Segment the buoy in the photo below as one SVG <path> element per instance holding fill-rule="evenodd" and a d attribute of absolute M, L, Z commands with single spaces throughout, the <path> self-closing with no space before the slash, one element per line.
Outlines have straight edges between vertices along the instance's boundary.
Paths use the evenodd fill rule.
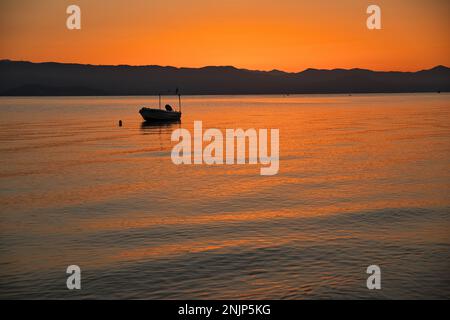
<path fill-rule="evenodd" d="M 122 127 L 122 120 L 119 120 L 119 127 Z"/>

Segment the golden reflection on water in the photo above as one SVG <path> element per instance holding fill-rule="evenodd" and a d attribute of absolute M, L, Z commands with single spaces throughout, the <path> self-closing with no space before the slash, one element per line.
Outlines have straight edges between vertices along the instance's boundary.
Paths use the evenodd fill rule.
<path fill-rule="evenodd" d="M 265 251 L 287 250 L 288 254 L 274 254 L 269 258 L 293 273 L 304 263 L 316 268 L 309 271 L 307 283 L 297 283 L 302 293 L 314 292 L 331 277 L 323 276 L 323 259 L 349 260 L 369 258 L 376 248 L 386 260 L 391 255 L 399 259 L 410 257 L 412 249 L 401 251 L 406 244 L 432 250 L 450 245 L 448 211 L 450 204 L 450 138 L 449 95 L 420 94 L 414 95 L 298 96 L 186 97 L 182 123 L 160 126 L 144 126 L 136 110 L 153 98 L 77 98 L 1 99 L 0 149 L 2 153 L 0 174 L 2 221 L 0 228 L 6 248 L 0 256 L 2 277 L 14 274 L 24 282 L 27 276 L 19 271 L 56 270 L 74 257 L 88 269 L 114 268 L 129 263 L 154 263 L 166 259 L 187 259 L 182 265 L 175 264 L 180 272 L 189 273 L 191 261 L 204 256 L 219 254 L 223 257 L 249 252 L 257 261 L 267 259 Z M 203 120 L 203 129 L 252 128 L 280 128 L 280 170 L 277 176 L 265 177 L 259 175 L 260 165 L 209 166 L 205 165 L 173 165 L 170 158 L 172 130 L 182 127 L 192 131 L 194 120 Z M 271 298 L 270 291 L 296 295 L 287 280 L 293 275 L 280 273 L 276 278 L 248 279 L 249 287 L 239 289 L 239 296 Z M 315 252 L 303 263 L 301 252 L 337 244 L 341 247 L 335 254 Z M 36 119 L 24 120 L 21 113 L 30 108 L 36 108 Z M 347 285 L 348 278 L 334 279 L 330 282 L 337 288 Z M 235 289 L 224 286 L 221 292 L 232 295 Z M 370 241 L 381 244 L 374 249 L 366 247 Z M 239 275 L 239 267 L 229 271 L 231 276 Z M 208 282 L 199 284 L 208 294 Z M 386 243 L 398 244 L 388 249 L 383 248 Z M 269 284 L 265 295 L 260 285 Z M 119 119 L 125 124 L 121 129 L 116 125 Z M 444 264 L 449 264 L 448 257 L 440 257 Z M 299 254 L 290 257 L 291 250 Z"/>

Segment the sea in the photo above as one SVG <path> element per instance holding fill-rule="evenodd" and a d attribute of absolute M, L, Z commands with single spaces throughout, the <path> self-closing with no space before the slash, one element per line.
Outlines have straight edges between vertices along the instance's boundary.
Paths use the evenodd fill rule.
<path fill-rule="evenodd" d="M 112 97 L 0 97 L 0 298 L 9 299 L 450 299 L 450 93 L 424 93 L 418 94 L 287 95 L 182 96 L 182 118 L 180 123 L 146 124 L 138 112 L 141 107 L 158 107 L 158 96 Z M 170 154 L 176 142 L 171 141 L 172 132 L 181 128 L 193 133 L 194 121 L 202 121 L 203 129 L 279 129 L 279 172 L 271 176 L 260 175 L 261 164 L 174 164 Z M 67 267 L 73 265 L 80 266 L 82 288 L 69 291 Z M 368 289 L 368 266 L 378 266 L 381 280 L 379 289 Z M 178 108 L 178 97 L 162 97 L 163 103 Z"/>

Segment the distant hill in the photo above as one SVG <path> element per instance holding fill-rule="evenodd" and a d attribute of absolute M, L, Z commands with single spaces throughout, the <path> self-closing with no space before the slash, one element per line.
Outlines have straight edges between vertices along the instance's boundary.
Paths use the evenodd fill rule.
<path fill-rule="evenodd" d="M 310 93 L 385 93 L 450 91 L 450 69 L 444 66 L 438 66 L 432 69 L 415 72 L 382 72 L 359 69 L 346 70 L 342 69 L 326 70 L 310 69 L 297 73 L 289 73 L 276 70 L 270 71 L 255 71 L 235 68 L 230 66 L 194 68 L 183 68 L 152 66 L 101 66 L 59 63 L 35 63 L 18 61 L 0 60 L 0 96 L 47 96 L 70 95 L 151 95 L 173 93 L 176 87 L 183 94 L 277 94 Z"/>

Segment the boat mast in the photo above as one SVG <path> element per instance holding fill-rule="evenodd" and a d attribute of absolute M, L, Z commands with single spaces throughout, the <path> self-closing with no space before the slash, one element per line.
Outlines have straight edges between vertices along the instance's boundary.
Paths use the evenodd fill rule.
<path fill-rule="evenodd" d="M 161 94 L 159 94 L 159 109 L 161 109 Z"/>
<path fill-rule="evenodd" d="M 181 112 L 181 96 L 182 95 L 178 94 L 179 100 L 179 112 Z"/>

